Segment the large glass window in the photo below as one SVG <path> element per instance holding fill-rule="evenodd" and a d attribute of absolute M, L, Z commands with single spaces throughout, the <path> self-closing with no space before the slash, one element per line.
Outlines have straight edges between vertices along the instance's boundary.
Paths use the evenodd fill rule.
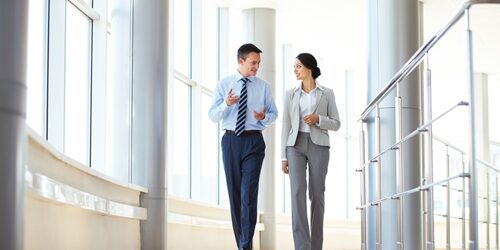
<path fill-rule="evenodd" d="M 227 57 L 228 55 L 228 69 L 227 69 L 229 73 L 234 73 L 236 69 L 237 62 L 237 51 L 240 46 L 244 43 L 243 38 L 242 27 L 241 29 L 243 23 L 241 10 L 232 8 L 230 8 L 229 11 L 228 30 L 229 28 L 228 40 L 228 44 L 229 42 Z"/>
<path fill-rule="evenodd" d="M 115 0 L 95 1 L 89 0 L 77 1 L 73 0 L 65 1 L 30 0 L 28 33 L 27 74 L 28 95 L 27 106 L 27 124 L 37 133 L 46 139 L 54 148 L 81 163 L 122 181 L 129 181 L 130 177 L 131 91 L 131 29 L 132 25 L 131 16 L 132 0 Z"/>
<path fill-rule="evenodd" d="M 192 199 L 213 204 L 218 204 L 219 197 L 218 190 L 218 154 L 219 150 L 218 129 L 218 124 L 211 121 L 208 116 L 208 110 L 211 105 L 212 99 L 212 91 L 216 85 L 218 78 L 218 68 L 219 63 L 218 56 L 218 9 L 214 2 L 210 1 L 198 1 L 197 4 L 201 5 L 201 19 L 194 19 L 195 22 L 201 24 L 200 29 L 193 29 L 193 32 L 200 32 L 202 41 L 198 46 L 201 47 L 201 62 L 192 62 L 197 63 L 193 67 L 201 68 L 201 77 L 198 81 L 202 84 L 197 86 L 197 94 L 201 96 L 200 101 L 194 101 L 192 105 L 196 105 L 197 109 L 193 109 L 193 113 L 200 122 L 200 126 L 195 126 L 192 128 L 200 131 L 193 131 L 193 135 L 199 133 L 199 142 L 193 143 L 193 145 L 199 145 L 198 151 L 193 151 L 191 157 L 194 159 L 198 159 L 192 169 Z"/>
<path fill-rule="evenodd" d="M 104 29 L 95 27 L 96 21 L 98 26 L 103 23 L 98 21 L 107 18 L 97 11 L 103 9 L 101 3 L 96 8 L 90 7 L 94 4 L 89 0 L 84 2 L 64 1 L 30 1 L 28 32 L 27 71 L 28 99 L 27 104 L 27 124 L 57 149 L 83 164 L 90 165 L 91 117 L 91 89 L 93 80 L 92 59 L 94 55 L 100 62 L 105 62 L 106 55 L 92 51 L 104 47 L 105 39 L 95 39 L 95 34 L 103 33 Z M 103 80 L 105 74 L 96 73 L 94 78 Z M 105 63 L 100 64 L 105 67 Z"/>
<path fill-rule="evenodd" d="M 218 67 L 219 63 L 218 56 L 218 9 L 216 5 L 211 1 L 202 1 L 202 62 L 201 66 L 202 70 L 202 86 L 212 91 L 216 85 L 218 78 Z"/>
<path fill-rule="evenodd" d="M 26 122 L 31 128 L 41 136 L 45 136 L 45 111 L 46 107 L 45 103 L 46 95 L 46 76 L 47 28 L 47 19 L 46 10 L 47 2 L 43 0 L 29 0 L 29 7 L 28 41 L 27 78 L 27 117 Z"/>
<path fill-rule="evenodd" d="M 208 116 L 208 110 L 211 105 L 212 97 L 206 94 L 202 94 L 201 122 L 203 130 L 201 133 L 201 155 L 200 174 L 200 183 L 193 183 L 194 187 L 201 191 L 198 200 L 214 204 L 218 203 L 218 160 L 219 145 L 218 140 L 218 125 L 210 120 Z"/>
<path fill-rule="evenodd" d="M 108 12 L 107 57 L 106 101 L 106 157 L 103 172 L 120 180 L 125 181 L 129 180 L 131 132 L 130 134 L 131 120 L 131 52 L 132 48 L 131 39 L 131 1 L 108 1 Z"/>
<path fill-rule="evenodd" d="M 169 162 L 169 194 L 180 197 L 213 204 L 221 204 L 220 181 L 221 163 L 219 155 L 220 141 L 218 124 L 211 121 L 208 116 L 208 110 L 212 101 L 212 91 L 216 86 L 219 76 L 220 53 L 219 36 L 219 10 L 214 1 L 208 0 L 172 0 L 174 11 L 173 29 L 174 37 L 173 62 L 174 74 L 173 89 L 170 96 L 173 100 L 169 112 L 175 121 L 171 121 L 169 127 L 173 138 L 171 148 L 172 155 Z M 202 13 L 200 15 L 192 13 Z"/>
<path fill-rule="evenodd" d="M 191 76 L 191 7 L 191 0 L 173 0 L 174 15 L 174 25 L 173 29 L 174 49 L 173 51 L 174 55 L 174 66 L 177 71 L 187 76 Z"/>
<path fill-rule="evenodd" d="M 191 150 L 191 86 L 175 78 L 173 89 L 174 94 L 173 99 L 174 106 L 171 111 L 174 118 L 172 130 L 173 142 L 173 152 L 171 164 L 169 166 L 168 177 L 169 193 L 182 198 L 190 198 Z"/>
<path fill-rule="evenodd" d="M 66 25 L 66 64 L 65 87 L 65 117 L 64 150 L 67 155 L 80 162 L 88 165 L 89 161 L 90 115 L 89 109 L 90 105 L 91 45 L 91 25 L 92 21 L 72 4 L 67 4 L 67 9 L 66 16 L 67 20 Z"/>
<path fill-rule="evenodd" d="M 169 186 L 169 194 L 179 197 L 191 199 L 191 179 L 192 149 L 191 145 L 192 133 L 191 119 L 193 110 L 192 100 L 193 88 L 190 84 L 192 67 L 191 63 L 192 59 L 192 52 L 191 39 L 192 35 L 191 22 L 192 5 L 190 0 L 172 0 L 173 6 L 173 58 L 174 78 L 172 92 L 169 96 L 173 101 L 169 110 L 170 116 L 176 120 L 170 122 L 170 128 L 173 139 L 170 142 L 176 145 L 169 145 L 172 153 L 171 159 L 169 162 L 168 180 Z"/>

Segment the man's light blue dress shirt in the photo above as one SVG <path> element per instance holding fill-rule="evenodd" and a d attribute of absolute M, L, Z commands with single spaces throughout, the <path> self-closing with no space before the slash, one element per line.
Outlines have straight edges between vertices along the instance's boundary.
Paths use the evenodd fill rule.
<path fill-rule="evenodd" d="M 269 84 L 263 80 L 254 76 L 250 76 L 247 85 L 247 111 L 246 126 L 245 130 L 262 130 L 267 126 L 273 123 L 277 118 L 278 113 Z M 238 103 L 231 106 L 228 106 L 225 101 L 230 89 L 232 89 L 233 94 L 239 96 L 242 88 L 242 76 L 238 73 L 221 80 L 215 88 L 212 105 L 209 110 L 209 117 L 214 122 L 218 122 L 222 119 L 221 128 L 224 130 L 235 130 L 238 110 Z M 264 120 L 259 121 L 255 119 L 253 111 L 262 112 L 264 107 L 266 108 Z"/>

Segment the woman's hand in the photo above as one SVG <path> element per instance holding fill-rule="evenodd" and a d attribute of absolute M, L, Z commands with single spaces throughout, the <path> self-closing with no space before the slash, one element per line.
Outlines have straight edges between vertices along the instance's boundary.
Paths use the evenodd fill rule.
<path fill-rule="evenodd" d="M 304 122 L 309 125 L 312 126 L 318 123 L 319 121 L 319 116 L 314 114 L 310 114 L 312 115 L 306 115 L 304 118 Z"/>
<path fill-rule="evenodd" d="M 288 174 L 289 172 L 288 162 L 289 161 L 286 160 L 282 161 L 282 169 L 283 173 Z"/>

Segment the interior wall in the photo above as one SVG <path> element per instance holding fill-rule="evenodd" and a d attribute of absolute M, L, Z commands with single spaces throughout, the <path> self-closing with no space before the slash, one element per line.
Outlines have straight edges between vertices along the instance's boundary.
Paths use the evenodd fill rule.
<path fill-rule="evenodd" d="M 32 131 L 28 132 L 26 181 L 24 226 L 25 230 L 24 239 L 25 249 L 45 249 L 50 250 L 61 249 L 141 249 L 140 226 L 141 217 L 135 217 L 135 208 L 144 211 L 139 205 L 139 197 L 148 189 L 117 181 L 78 163 L 60 153 Z M 132 215 L 131 217 L 110 215 L 120 213 Z M 129 209 L 134 210 L 129 213 Z"/>
<path fill-rule="evenodd" d="M 84 249 L 140 249 L 140 231 L 139 220 L 126 219 L 112 216 L 103 216 L 97 213 L 87 211 L 83 209 L 67 205 L 63 205 L 48 201 L 28 193 L 25 197 L 25 249 L 45 249 L 49 250 Z"/>

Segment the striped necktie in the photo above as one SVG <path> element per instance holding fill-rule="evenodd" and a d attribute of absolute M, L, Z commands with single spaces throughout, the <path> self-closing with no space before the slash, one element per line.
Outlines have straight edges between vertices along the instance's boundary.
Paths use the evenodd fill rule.
<path fill-rule="evenodd" d="M 240 94 L 240 98 L 239 102 L 238 113 L 235 132 L 237 136 L 239 136 L 244 132 L 245 128 L 246 119 L 247 107 L 247 87 L 246 85 L 249 80 L 248 78 L 242 78 L 241 81 L 243 82 L 242 87 Z"/>

